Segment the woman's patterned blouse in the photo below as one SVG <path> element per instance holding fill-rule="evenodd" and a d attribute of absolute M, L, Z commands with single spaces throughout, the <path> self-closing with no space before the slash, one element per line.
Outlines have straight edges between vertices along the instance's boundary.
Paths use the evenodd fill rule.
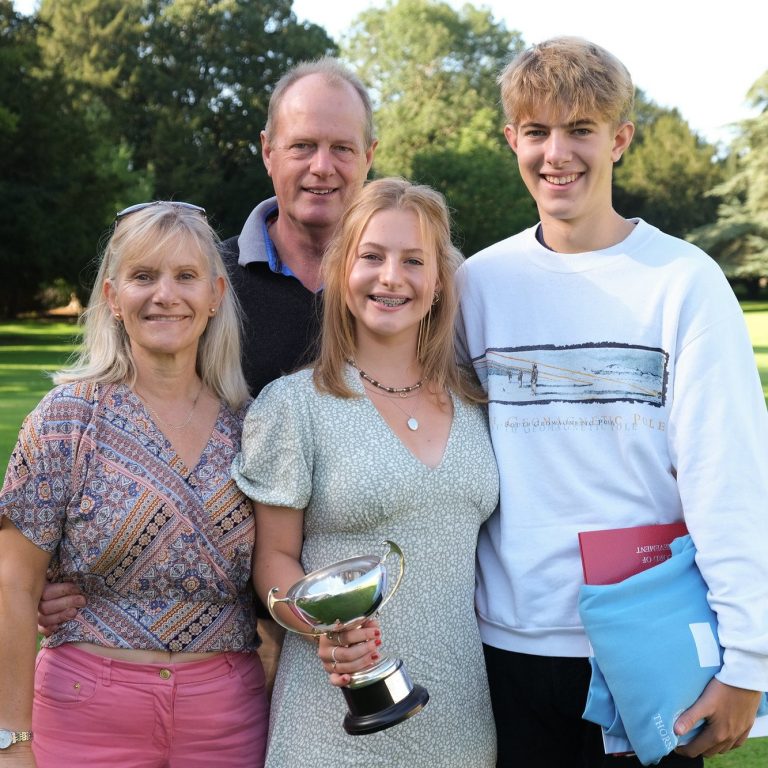
<path fill-rule="evenodd" d="M 230 477 L 230 463 L 238 451 L 245 408 L 236 413 L 222 404 L 212 433 L 195 468 L 186 467 L 139 399 L 126 385 L 77 383 L 55 387 L 25 420 L 9 464 L 0 497 L 0 517 L 7 516 L 28 539 L 51 554 L 55 581 L 74 581 L 87 597 L 87 605 L 45 642 L 50 646 L 80 641 L 116 648 L 155 649 L 175 652 L 252 651 L 257 646 L 254 596 L 250 579 L 255 526 L 251 504 Z"/>

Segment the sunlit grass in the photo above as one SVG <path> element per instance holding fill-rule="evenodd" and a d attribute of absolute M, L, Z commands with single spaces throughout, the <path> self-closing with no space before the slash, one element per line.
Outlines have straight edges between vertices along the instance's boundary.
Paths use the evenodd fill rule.
<path fill-rule="evenodd" d="M 768 304 L 752 302 L 744 305 L 746 320 L 753 346 L 764 394 L 768 404 Z"/>
<path fill-rule="evenodd" d="M 73 323 L 60 322 L 27 321 L 14 323 L 0 323 L 0 460 L 3 470 L 14 444 L 23 419 L 35 406 L 41 398 L 52 386 L 50 374 L 61 367 L 70 356 L 79 337 L 77 328 Z"/>

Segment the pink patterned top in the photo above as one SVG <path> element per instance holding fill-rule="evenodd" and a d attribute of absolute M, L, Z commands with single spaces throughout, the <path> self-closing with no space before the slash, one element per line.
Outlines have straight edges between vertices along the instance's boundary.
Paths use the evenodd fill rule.
<path fill-rule="evenodd" d="M 0 492 L 0 517 L 7 516 L 29 540 L 52 554 L 55 580 L 76 582 L 87 597 L 87 605 L 45 642 L 50 647 L 79 640 L 108 647 L 165 650 L 174 652 L 251 651 L 257 646 L 255 604 L 250 578 L 255 526 L 251 504 L 230 477 L 230 465 L 239 448 L 243 414 L 222 406 L 210 438 L 196 467 L 190 469 L 182 462 L 135 394 L 127 386 L 78 383 L 53 388 L 24 422 Z"/>

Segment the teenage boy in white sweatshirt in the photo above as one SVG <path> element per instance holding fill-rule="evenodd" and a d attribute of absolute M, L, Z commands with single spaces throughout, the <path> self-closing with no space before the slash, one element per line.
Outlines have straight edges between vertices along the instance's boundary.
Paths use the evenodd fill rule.
<path fill-rule="evenodd" d="M 768 417 L 742 312 L 718 265 L 699 249 L 638 219 L 625 219 L 612 208 L 612 169 L 632 140 L 633 83 L 624 66 L 606 50 L 578 38 L 558 38 L 535 46 L 514 59 L 499 78 L 507 120 L 505 135 L 540 214 L 539 225 L 487 248 L 464 264 L 460 347 L 488 389 L 491 432 L 502 481 L 500 507 L 481 532 L 478 548 L 477 606 L 499 738 L 499 765 L 526 768 L 640 765 L 635 759 L 605 758 L 599 728 L 581 719 L 589 681 L 588 644 L 577 611 L 578 587 L 583 583 L 577 533 L 583 531 L 685 520 L 698 551 L 698 564 L 708 586 L 710 604 L 717 614 L 725 665 L 694 705 L 676 720 L 675 731 L 682 734 L 704 717 L 708 723 L 694 741 L 662 760 L 662 766 L 701 766 L 703 758 L 741 745 L 753 722 L 761 691 L 768 690 Z"/>

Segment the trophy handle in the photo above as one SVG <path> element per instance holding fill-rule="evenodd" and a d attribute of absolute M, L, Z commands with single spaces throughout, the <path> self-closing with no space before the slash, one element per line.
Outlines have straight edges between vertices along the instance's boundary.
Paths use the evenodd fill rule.
<path fill-rule="evenodd" d="M 318 636 L 318 632 L 303 632 L 283 622 L 276 613 L 274 609 L 274 606 L 279 603 L 284 603 L 290 606 L 291 598 L 276 598 L 275 594 L 280 591 L 278 587 L 273 587 L 268 594 L 267 599 L 267 607 L 273 619 L 281 626 L 285 629 L 291 632 L 314 638 Z"/>
<path fill-rule="evenodd" d="M 383 542 L 388 548 L 379 563 L 383 563 L 392 552 L 398 557 L 399 563 L 399 570 L 396 582 L 382 602 L 378 607 L 377 612 L 381 610 L 395 593 L 399 587 L 404 574 L 404 557 L 402 551 L 398 545 L 388 539 Z"/>

